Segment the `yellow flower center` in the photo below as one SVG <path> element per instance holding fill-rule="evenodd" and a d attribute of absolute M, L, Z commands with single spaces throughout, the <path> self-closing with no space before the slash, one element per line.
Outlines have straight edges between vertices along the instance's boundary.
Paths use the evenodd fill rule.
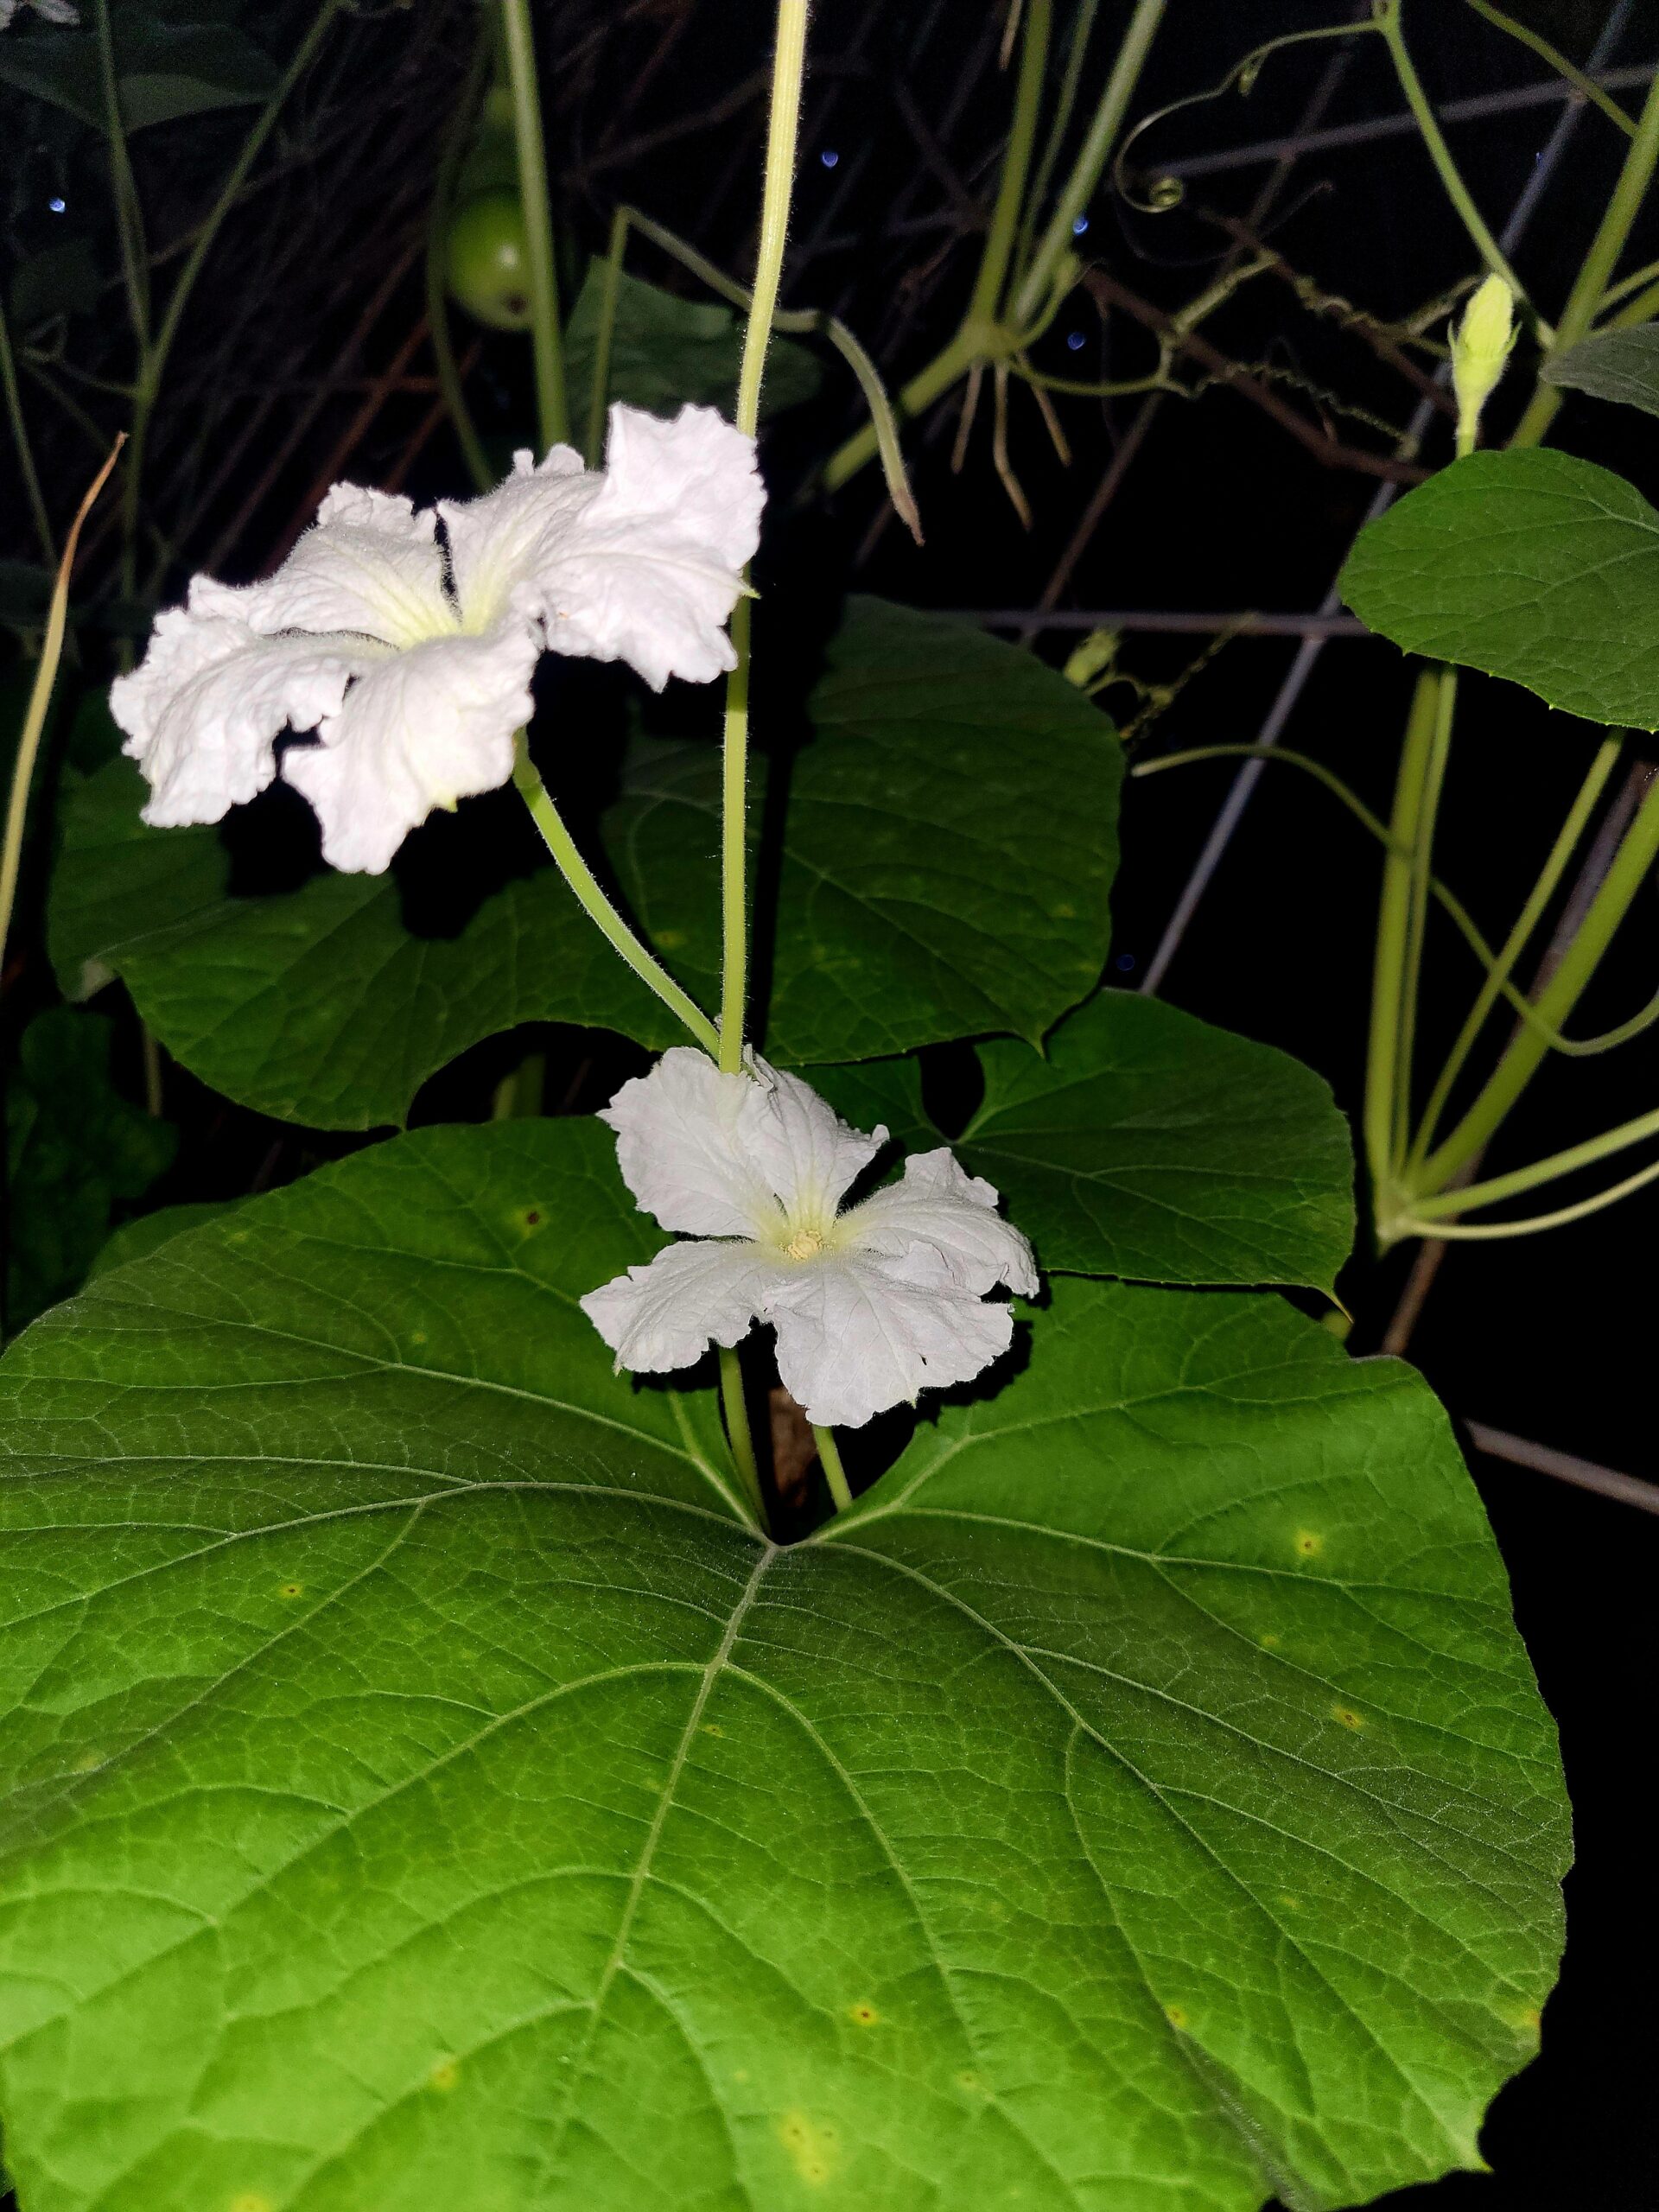
<path fill-rule="evenodd" d="M 797 1232 L 784 1247 L 785 1256 L 800 1262 L 817 1256 L 824 1249 L 824 1237 L 817 1230 L 804 1228 Z"/>

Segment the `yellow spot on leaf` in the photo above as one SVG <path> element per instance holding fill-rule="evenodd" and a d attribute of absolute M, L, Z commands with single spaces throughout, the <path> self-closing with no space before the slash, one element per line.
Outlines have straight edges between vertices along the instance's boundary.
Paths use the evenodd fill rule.
<path fill-rule="evenodd" d="M 441 2092 L 453 2091 L 458 2084 L 461 2070 L 459 2063 L 454 2059 L 446 2059 L 434 2066 L 429 2077 L 429 2084 L 434 2090 Z"/>
<path fill-rule="evenodd" d="M 1353 1731 L 1361 1730 L 1365 1725 L 1361 1715 L 1351 1708 L 1338 1704 L 1332 1709 L 1334 1718 L 1343 1726 Z"/>
<path fill-rule="evenodd" d="M 1277 1649 L 1281 1643 L 1281 1636 L 1276 1632 L 1269 1631 L 1262 1635 L 1259 1640 L 1262 1648 L 1271 1649 Z"/>
<path fill-rule="evenodd" d="M 652 932 L 657 947 L 663 951 L 672 951 L 682 948 L 686 942 L 686 933 L 680 930 L 658 928 Z"/>
<path fill-rule="evenodd" d="M 286 1599 L 292 1599 L 302 1594 L 304 1586 L 298 1582 L 289 1582 L 279 1586 L 279 1595 Z"/>
<path fill-rule="evenodd" d="M 1166 2015 L 1171 2025 L 1179 2030 L 1183 2030 L 1187 2026 L 1188 2017 L 1184 2009 L 1178 2005 L 1171 2005 L 1165 2007 Z"/>
<path fill-rule="evenodd" d="M 1304 1530 L 1299 1532 L 1295 1540 L 1295 1547 L 1299 1554 L 1306 1557 L 1315 1556 L 1322 1551 L 1324 1539 L 1313 1532 Z"/>
<path fill-rule="evenodd" d="M 980 2094 L 984 2093 L 984 2084 L 977 2073 L 971 2070 L 964 2070 L 957 2073 L 955 2078 L 958 2087 L 969 2094 Z"/>
<path fill-rule="evenodd" d="M 816 2121 L 804 2113 L 796 2110 L 785 2114 L 779 2123 L 778 2134 L 800 2178 L 810 2185 L 820 2187 L 830 2179 L 838 2163 L 839 2135 L 833 2125 Z"/>
<path fill-rule="evenodd" d="M 240 2193 L 230 2199 L 229 2212 L 275 2212 L 274 2202 L 263 2191 L 251 2190 Z"/>
<path fill-rule="evenodd" d="M 880 2016 L 875 2008 L 867 2001 L 853 2005 L 849 2011 L 849 2016 L 855 2024 L 863 2026 L 872 2026 L 880 2021 Z"/>
<path fill-rule="evenodd" d="M 73 1770 L 79 1773 L 88 1773 L 97 1770 L 104 1763 L 103 1754 L 96 1750 L 89 1750 L 81 1754 L 74 1762 Z"/>
<path fill-rule="evenodd" d="M 1278 1897 L 1278 1902 L 1282 1908 L 1288 1910 L 1296 1910 L 1300 1909 L 1300 1902 L 1295 1896 L 1287 1892 L 1281 1892 Z"/>
<path fill-rule="evenodd" d="M 723 1738 L 726 1732 L 720 1726 L 711 1723 L 703 1723 L 702 1732 L 718 1738 Z"/>
<path fill-rule="evenodd" d="M 424 1345 L 428 1340 L 427 1332 L 416 1330 L 410 1332 L 409 1340 L 412 1345 Z"/>

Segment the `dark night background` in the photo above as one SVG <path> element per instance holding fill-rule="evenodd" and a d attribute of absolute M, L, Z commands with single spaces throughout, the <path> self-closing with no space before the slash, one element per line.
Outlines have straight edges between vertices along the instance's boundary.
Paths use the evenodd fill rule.
<path fill-rule="evenodd" d="M 435 497 L 471 488 L 429 389 L 366 395 L 424 314 L 419 249 L 440 137 L 472 47 L 469 8 L 363 10 L 313 88 L 303 155 L 234 216 L 187 325 L 152 458 L 158 513 L 176 549 L 165 593 L 197 566 L 238 578 L 265 567 L 336 474 Z M 1500 2095 L 1482 2139 L 1491 2177 L 1459 2176 L 1385 2201 L 1406 2212 L 1638 2211 L 1659 2202 L 1651 1825 L 1642 1776 L 1652 1757 L 1659 1519 L 1506 1463 L 1471 1459 L 1512 1578 L 1517 1618 L 1560 1732 L 1579 1834 L 1565 1976 L 1545 2015 L 1542 2057 Z M 1009 99 L 996 67 L 997 15 L 967 0 L 821 0 L 785 299 L 834 308 L 867 340 L 892 388 L 949 336 L 970 284 Z M 540 9 L 554 179 L 570 270 L 601 245 L 615 199 L 636 200 L 740 274 L 751 257 L 769 10 L 754 0 L 575 0 Z M 881 527 L 879 476 L 783 512 L 823 438 L 823 407 L 780 420 L 766 449 L 776 500 L 766 619 L 804 636 L 827 581 L 937 608 L 1035 607 L 1144 400 L 1061 402 L 1074 458 L 1062 467 L 1027 393 L 1014 393 L 1011 455 L 1035 513 L 1026 531 L 993 472 L 987 413 L 953 475 L 954 400 L 907 435 L 927 544 Z M 1377 480 L 1321 461 L 1235 390 L 1159 402 L 1109 506 L 1059 588 L 1061 609 L 1313 611 L 1328 590 Z M 1642 1476 L 1653 1472 L 1651 1245 L 1659 1198 L 1651 1193 L 1543 1237 L 1452 1249 L 1409 1347 L 1453 1413 Z M 1271 766 L 1161 988 L 1179 1005 L 1306 1058 L 1357 1114 L 1379 866 L 1366 836 L 1310 778 Z M 1405 318 L 1475 265 L 1421 145 L 1408 134 L 1309 149 L 1281 177 L 1263 227 L 1293 267 L 1382 320 Z M 1437 862 L 1490 932 L 1502 930 L 1530 884 L 1599 734 L 1508 686 L 1466 684 Z M 1402 112 L 1382 41 L 1359 37 L 1277 55 L 1255 87 L 1176 112 L 1136 143 L 1133 160 L 1151 173 L 1289 133 Z M 1378 429 L 1308 400 L 1308 385 L 1402 426 L 1418 393 L 1358 338 L 1263 276 L 1204 327 L 1234 360 L 1285 372 L 1266 388 L 1365 452 L 1389 450 Z M 1173 212 L 1141 213 L 1102 185 L 1080 245 L 1122 286 L 1172 310 L 1204 289 L 1274 168 L 1261 161 L 1203 169 Z M 1132 988 L 1152 955 L 1237 764 L 1223 761 L 1126 785 L 1114 979 Z M 1385 643 L 1338 637 L 1326 646 L 1285 734 L 1386 815 L 1412 671 Z M 219 1102 L 171 1070 L 168 1098 L 187 1141 L 157 1199 L 218 1198 L 298 1173 L 354 1141 L 304 1138 Z M 1281 31 L 1364 16 L 1344 0 L 1174 0 L 1131 117 L 1213 86 L 1248 48 Z M 1547 1066 L 1490 1155 L 1497 1173 L 1650 1107 L 1659 1046 L 1651 1037 L 1611 1058 Z M 1547 313 L 1563 300 L 1616 173 L 1623 142 L 1584 111 L 1513 257 Z M 1226 645 L 1151 729 L 1141 753 L 1254 738 L 1297 649 L 1294 639 L 1243 636 Z M 0 86 L 11 262 L 56 237 L 46 196 L 97 198 L 92 143 Z M 1448 103 L 1547 82 L 1545 64 L 1456 0 L 1410 0 L 1405 27 L 1432 99 Z M 1562 111 L 1553 99 L 1451 124 L 1452 150 L 1495 229 L 1511 211 Z M 162 237 L 186 226 L 238 141 L 234 116 L 152 133 L 140 165 Z M 1145 334 L 1077 291 L 1036 353 L 1058 375 L 1123 378 L 1151 362 Z M 1569 398 L 1553 440 L 1615 467 L 1659 499 L 1659 423 L 1630 410 Z M 1580 1035 L 1623 1020 L 1656 989 L 1656 891 L 1649 883 L 1571 1027 Z M 468 384 L 487 433 L 529 435 L 527 344 L 484 337 Z M 1456 937 L 1433 931 L 1422 1052 L 1436 1066 L 1478 978 Z M 1360 1251 L 1344 1283 L 1358 1351 L 1381 1342 L 1413 1257 Z M 1584 62 L 1607 27 L 1611 0 L 1513 0 L 1514 11 Z M 432 1085 L 420 1119 L 473 1113 L 523 1039 L 481 1051 Z M 78 588 L 89 671 L 108 653 L 113 544 L 94 533 Z M 584 1111 L 608 1091 L 616 1064 L 567 1035 L 543 1039 Z M 1634 0 L 1602 61 L 1626 71 L 1659 60 L 1659 4 Z M 1203 640 L 1131 633 L 1122 657 L 1144 678 L 1175 677 Z M 52 474 L 79 481 L 91 448 L 31 397 Z M 118 294 L 71 324 L 85 359 L 119 360 Z M 289 51 L 309 13 L 282 5 L 242 11 L 274 54 Z M 8 1021 L 50 992 L 36 946 L 6 976 Z M 1648 207 L 1624 265 L 1659 255 L 1659 204 Z M 1487 418 L 1501 436 L 1530 384 L 1516 372 Z M 8 556 L 31 556 L 21 504 L 7 494 Z M 834 436 L 855 426 L 855 396 L 831 375 Z M 250 883 L 273 866 L 243 829 Z M 1077 636 L 1048 633 L 1036 648 L 1058 663 Z M 1436 465 L 1450 448 L 1441 417 L 1423 454 Z M 631 265 L 678 286 L 647 247 Z M 1101 50 L 1128 5 L 1105 0 Z"/>

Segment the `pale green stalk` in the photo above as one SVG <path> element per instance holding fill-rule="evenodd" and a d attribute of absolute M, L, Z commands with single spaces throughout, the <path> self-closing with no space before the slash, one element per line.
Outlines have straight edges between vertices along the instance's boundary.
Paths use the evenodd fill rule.
<path fill-rule="evenodd" d="M 711 1055 L 718 1052 L 719 1036 L 714 1024 L 645 948 L 615 907 L 582 856 L 531 760 L 521 732 L 518 744 L 512 779 L 553 859 L 582 906 L 626 963 Z"/>
<path fill-rule="evenodd" d="M 812 1431 L 817 1447 L 821 1463 L 836 1512 L 849 1510 L 854 1501 L 833 1431 L 830 1427 L 812 1424 Z"/>
<path fill-rule="evenodd" d="M 1659 779 L 1655 779 L 1558 969 L 1535 1004 L 1543 1022 L 1558 1028 L 1577 1002 L 1659 853 Z M 1423 1193 L 1443 1191 L 1459 1167 L 1484 1148 L 1527 1085 L 1548 1049 L 1548 1043 L 1529 1027 L 1510 1042 L 1491 1077 L 1452 1131 L 1423 1163 L 1415 1184 Z"/>
<path fill-rule="evenodd" d="M 1622 741 L 1616 737 L 1606 739 L 1597 753 L 1542 869 L 1481 989 L 1429 1096 L 1409 1158 L 1410 1166 L 1419 1165 L 1433 1141 L 1452 1090 L 1522 952 L 1541 921 L 1622 750 Z"/>
<path fill-rule="evenodd" d="M 1410 1077 L 1408 1053 L 1402 1051 L 1407 952 L 1410 944 L 1418 832 L 1427 772 L 1440 721 L 1440 674 L 1427 668 L 1420 674 L 1414 691 L 1396 782 L 1379 907 L 1363 1125 L 1374 1204 L 1380 1213 L 1390 1202 L 1398 1160 L 1398 1101 Z"/>
<path fill-rule="evenodd" d="M 82 524 L 112 470 L 124 440 L 119 436 L 82 500 L 68 531 L 49 604 L 40 660 L 18 741 L 3 838 L 0 842 L 0 976 L 4 974 L 4 961 L 20 870 L 30 785 L 63 648 L 71 575 Z"/>
<path fill-rule="evenodd" d="M 1453 668 L 1440 671 L 1438 705 L 1432 739 L 1425 764 L 1412 843 L 1410 906 L 1404 975 L 1400 996 L 1400 1042 L 1395 1073 L 1393 1159 L 1396 1168 L 1403 1162 L 1409 1147 L 1412 1093 L 1416 1048 L 1416 1019 L 1426 942 L 1432 850 L 1447 766 L 1458 694 L 1458 673 Z"/>
<path fill-rule="evenodd" d="M 1430 1220 L 1496 1204 L 1571 1173 L 1659 1133 L 1659 1109 L 1652 1109 L 1598 1135 L 1499 1176 L 1443 1192 L 1412 1198 L 1411 1210 L 1415 1216 Z"/>
<path fill-rule="evenodd" d="M 545 155 L 529 0 L 501 0 L 530 283 L 532 342 L 542 449 L 569 442 L 569 424 Z"/>
<path fill-rule="evenodd" d="M 1504 280 L 1519 299 L 1528 295 L 1482 216 L 1462 179 L 1406 47 L 1402 25 L 1402 0 L 1374 0 L 1375 21 L 1388 46 L 1401 86 L 1434 167 L 1468 234 L 1489 269 Z M 1553 334 L 1541 320 L 1538 327 L 1546 344 L 1553 343 Z"/>
<path fill-rule="evenodd" d="M 1145 64 L 1148 50 L 1165 12 L 1166 0 L 1138 0 L 1085 140 L 1013 302 L 1012 316 L 1016 327 L 1024 323 L 1045 302 L 1066 253 L 1071 251 L 1072 226 L 1096 189 Z"/>
<path fill-rule="evenodd" d="M 1029 0 L 1021 40 L 1020 60 L 1009 140 L 1002 164 L 987 240 L 967 313 L 967 323 L 976 327 L 997 321 L 1014 245 L 1037 130 L 1052 24 L 1052 0 Z"/>
<path fill-rule="evenodd" d="M 1655 1162 L 1605 1191 L 1552 1212 L 1513 1222 L 1492 1224 L 1468 1224 L 1406 1218 L 1397 1225 L 1401 1235 L 1427 1234 L 1439 1240 L 1494 1240 L 1531 1234 L 1576 1222 L 1615 1204 L 1659 1179 L 1659 1161 Z"/>
<path fill-rule="evenodd" d="M 807 0 L 779 0 L 757 271 L 740 372 L 736 407 L 736 427 L 750 437 L 756 434 L 764 368 L 778 297 L 792 194 L 807 28 Z M 747 984 L 747 825 L 750 607 L 747 597 L 739 600 L 730 623 L 735 664 L 728 681 L 723 734 L 721 869 L 722 892 L 722 982 L 718 1057 L 722 1072 L 741 1071 Z"/>

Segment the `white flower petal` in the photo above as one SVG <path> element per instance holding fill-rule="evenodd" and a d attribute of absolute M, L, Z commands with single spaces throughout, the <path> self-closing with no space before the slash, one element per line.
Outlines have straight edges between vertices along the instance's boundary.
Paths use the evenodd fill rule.
<path fill-rule="evenodd" d="M 668 1230 L 719 1237 L 758 1237 L 776 1230 L 781 1217 L 776 1198 L 754 1156 L 746 1128 L 767 1109 L 767 1092 L 748 1075 L 722 1075 L 706 1054 L 692 1047 L 675 1047 L 666 1051 L 648 1074 L 624 1084 L 598 1116 L 618 1133 L 618 1166 L 639 1206 Z"/>
<path fill-rule="evenodd" d="M 744 1118 L 741 1131 L 753 1160 L 791 1219 L 822 1226 L 829 1224 L 846 1192 L 886 1144 L 889 1135 L 884 1126 L 868 1135 L 844 1123 L 828 1102 L 798 1077 L 777 1071 L 758 1058 L 753 1064 L 766 1103 L 765 1111 L 753 1111 Z"/>
<path fill-rule="evenodd" d="M 781 1380 L 815 1425 L 855 1427 L 899 1402 L 913 1402 L 921 1388 L 944 1388 L 969 1380 L 1007 1349 L 1012 1338 L 1012 1310 L 938 1284 L 924 1287 L 903 1280 L 875 1256 L 836 1255 L 793 1268 L 767 1270 L 763 1312 L 776 1325 L 778 1367 Z"/>
<path fill-rule="evenodd" d="M 380 660 L 384 649 L 355 637 L 263 637 L 239 620 L 181 607 L 160 614 L 143 663 L 111 685 L 111 715 L 127 736 L 124 751 L 139 763 L 153 790 L 143 819 L 159 827 L 217 822 L 232 806 L 251 799 L 273 779 L 275 738 L 287 727 L 307 731 L 338 712 L 350 680 Z"/>
<path fill-rule="evenodd" d="M 449 551 L 451 576 L 463 623 L 468 629 L 488 626 L 512 603 L 514 590 L 535 575 L 538 563 L 556 557 L 559 542 L 600 491 L 602 479 L 597 472 L 585 472 L 581 455 L 570 446 L 554 446 L 537 466 L 528 451 L 515 452 L 513 473 L 492 491 L 466 502 L 438 502 Z"/>
<path fill-rule="evenodd" d="M 712 1342 L 731 1346 L 741 1340 L 759 1313 L 768 1268 L 754 1245 L 747 1242 L 696 1241 L 671 1245 L 647 1264 L 635 1267 L 581 1300 L 581 1307 L 616 1355 L 617 1370 L 671 1372 L 691 1364 Z"/>
<path fill-rule="evenodd" d="M 445 639 L 411 648 L 381 662 L 352 688 L 338 713 L 320 725 L 321 745 L 286 753 L 283 777 L 307 797 L 322 823 L 324 858 L 339 869 L 374 874 L 385 870 L 404 838 L 435 808 L 502 785 L 512 771 L 515 734 L 533 712 L 529 683 L 539 651 L 527 625 L 510 620 L 486 636 Z"/>
<path fill-rule="evenodd" d="M 190 605 L 201 611 L 236 615 L 263 633 L 296 630 L 357 632 L 398 647 L 454 633 L 460 625 L 443 582 L 442 559 L 435 540 L 436 513 L 417 510 L 404 498 L 342 483 L 329 490 L 314 523 L 273 576 L 246 587 L 230 587 L 198 576 L 191 586 Z"/>
<path fill-rule="evenodd" d="M 1002 1282 L 1022 1296 L 1034 1296 L 1039 1286 L 1028 1240 L 997 1214 L 998 1193 L 989 1183 L 966 1173 L 947 1148 L 907 1158 L 901 1182 L 873 1195 L 842 1217 L 841 1233 L 858 1249 L 885 1256 L 908 1281 L 943 1281 L 979 1296 Z"/>
<path fill-rule="evenodd" d="M 755 466 L 753 442 L 709 409 L 687 405 L 670 422 L 619 404 L 612 409 L 606 472 L 592 497 L 578 505 L 565 478 L 553 480 L 548 527 L 529 554 L 518 601 L 543 620 L 550 648 L 560 653 L 626 661 L 658 690 L 672 676 L 704 682 L 734 665 L 734 655 L 723 627 L 741 588 L 741 569 L 757 546 L 764 489 Z"/>

